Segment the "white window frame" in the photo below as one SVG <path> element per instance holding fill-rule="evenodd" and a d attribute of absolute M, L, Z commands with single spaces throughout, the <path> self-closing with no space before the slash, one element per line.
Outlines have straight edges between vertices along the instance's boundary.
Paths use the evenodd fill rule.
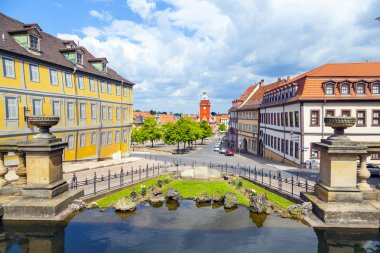
<path fill-rule="evenodd" d="M 119 143 L 120 141 L 120 131 L 116 131 L 115 134 L 115 144 Z"/>
<path fill-rule="evenodd" d="M 113 117 L 113 108 L 114 107 L 110 106 L 108 108 L 108 120 L 112 121 Z"/>
<path fill-rule="evenodd" d="M 49 69 L 50 83 L 51 85 L 55 85 L 55 86 L 59 85 L 58 78 L 58 71 L 54 69 Z M 54 76 L 55 78 L 55 79 L 53 78 Z"/>
<path fill-rule="evenodd" d="M 52 101 L 52 114 L 56 116 L 59 116 L 60 118 L 61 112 L 61 102 L 59 101 Z M 56 110 L 58 110 L 58 114 L 56 114 Z M 56 109 L 57 104 L 58 106 Z"/>
<path fill-rule="evenodd" d="M 96 145 L 97 141 L 97 136 L 96 132 L 92 132 L 91 135 L 91 145 Z"/>
<path fill-rule="evenodd" d="M 119 96 L 120 96 L 120 86 L 118 85 L 116 85 L 116 95 Z"/>
<path fill-rule="evenodd" d="M 122 132 L 122 137 L 123 143 L 126 143 L 127 141 L 127 132 L 128 131 L 124 130 Z"/>
<path fill-rule="evenodd" d="M 105 82 L 103 81 L 100 82 L 101 93 L 106 93 L 106 89 Z"/>
<path fill-rule="evenodd" d="M 71 150 L 72 148 L 73 150 L 74 144 L 74 136 L 72 135 L 68 135 L 67 138 L 68 145 L 67 149 Z"/>
<path fill-rule="evenodd" d="M 39 52 L 40 48 L 40 39 L 36 36 L 32 34 L 29 34 L 28 43 L 29 41 L 29 48 L 33 49 L 34 50 L 38 50 Z M 37 40 L 36 47 L 33 47 L 32 44 L 32 38 L 38 39 Z"/>
<path fill-rule="evenodd" d="M 15 78 L 15 64 L 14 59 L 6 57 L 3 57 L 2 61 L 3 63 L 3 75 L 4 77 Z"/>
<path fill-rule="evenodd" d="M 380 94 L 380 85 L 378 84 L 373 84 L 371 89 L 371 93 L 376 95 Z M 374 92 L 376 87 L 377 91 L 378 92 Z"/>
<path fill-rule="evenodd" d="M 128 113 L 127 108 L 123 108 L 123 117 L 124 121 L 127 121 L 127 115 Z"/>
<path fill-rule="evenodd" d="M 72 82 L 72 74 L 66 72 L 65 75 L 65 81 L 66 87 L 72 88 L 73 87 Z M 68 81 L 69 79 L 69 83 Z"/>
<path fill-rule="evenodd" d="M 38 82 L 40 81 L 39 74 L 39 66 L 37 64 L 29 63 L 29 68 L 30 76 L 29 74 L 30 80 L 30 81 L 34 82 Z"/>
<path fill-rule="evenodd" d="M 356 94 L 361 95 L 365 95 L 365 85 L 363 84 L 357 84 L 356 90 Z M 364 92 L 360 93 L 359 91 L 359 87 L 363 89 L 362 91 Z"/>
<path fill-rule="evenodd" d="M 80 65 L 83 65 L 83 54 L 82 54 L 78 52 L 76 52 L 76 63 Z"/>
<path fill-rule="evenodd" d="M 123 87 L 123 96 L 126 97 L 127 97 L 127 88 L 125 87 Z"/>
<path fill-rule="evenodd" d="M 116 120 L 119 121 L 120 121 L 120 107 L 116 107 Z"/>
<path fill-rule="evenodd" d="M 32 109 L 33 115 L 43 115 L 43 100 L 41 99 L 32 99 L 32 107 L 33 107 Z M 36 106 L 39 102 L 40 104 L 40 111 L 42 111 L 38 114 L 36 109 L 37 108 Z"/>
<path fill-rule="evenodd" d="M 80 103 L 80 119 L 82 120 L 86 119 L 86 103 Z"/>
<path fill-rule="evenodd" d="M 106 106 L 102 106 L 101 114 L 101 118 L 102 120 L 106 120 L 107 118 L 107 107 Z"/>
<path fill-rule="evenodd" d="M 84 77 L 83 76 L 79 76 L 77 77 L 78 83 L 78 87 L 80 90 L 84 90 L 85 88 L 84 81 Z"/>
<path fill-rule="evenodd" d="M 67 102 L 67 119 L 70 120 L 74 120 L 75 118 L 75 114 L 74 103 L 72 102 Z"/>
<path fill-rule="evenodd" d="M 101 146 L 103 146 L 107 145 L 107 132 L 102 132 L 101 135 Z"/>
<path fill-rule="evenodd" d="M 89 78 L 89 87 L 90 91 L 95 91 L 95 80 L 91 78 Z"/>
<path fill-rule="evenodd" d="M 18 118 L 18 98 L 14 97 L 6 97 L 5 100 L 5 105 L 6 111 L 5 115 L 7 120 L 17 120 Z M 12 104 L 10 104 L 10 101 L 12 101 Z"/>
<path fill-rule="evenodd" d="M 96 104 L 91 104 L 91 119 L 96 119 L 96 113 L 97 109 L 96 108 Z"/>
<path fill-rule="evenodd" d="M 86 145 L 86 134 L 80 134 L 80 147 L 85 147 Z"/>
<path fill-rule="evenodd" d="M 112 94 L 112 84 L 107 82 L 107 94 Z"/>
<path fill-rule="evenodd" d="M 107 134 L 107 144 L 110 145 L 112 144 L 112 133 L 110 130 Z"/>

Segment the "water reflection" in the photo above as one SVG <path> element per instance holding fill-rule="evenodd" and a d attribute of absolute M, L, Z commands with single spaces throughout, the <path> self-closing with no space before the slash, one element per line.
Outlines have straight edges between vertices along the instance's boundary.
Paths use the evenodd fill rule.
<path fill-rule="evenodd" d="M 115 213 L 113 209 L 107 209 L 104 213 L 97 210 L 86 210 L 75 217 L 69 222 L 59 223 L 19 222 L 5 222 L 0 227 L 0 253 L 11 252 L 47 253 L 80 252 L 86 253 L 107 252 L 172 252 L 259 252 L 268 253 L 277 252 L 286 253 L 290 252 L 327 253 L 369 253 L 380 252 L 380 243 L 379 230 L 331 230 L 313 229 L 297 221 L 282 218 L 276 215 L 254 214 L 244 207 L 227 211 L 220 205 L 210 205 L 199 208 L 191 201 L 184 201 L 179 202 L 173 201 L 165 203 L 161 208 L 143 204 L 139 206 L 136 212 L 130 213 Z"/>

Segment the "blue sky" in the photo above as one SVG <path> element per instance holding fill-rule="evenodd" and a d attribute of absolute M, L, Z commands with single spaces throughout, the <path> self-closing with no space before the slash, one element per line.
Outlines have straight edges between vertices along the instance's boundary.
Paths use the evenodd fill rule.
<path fill-rule="evenodd" d="M 226 112 L 233 99 L 241 95 L 247 86 L 263 79 L 268 84 L 280 77 L 293 76 L 329 62 L 380 61 L 380 22 L 374 21 L 380 14 L 380 0 L 307 0 L 164 0 L 94 0 L 60 1 L 0 0 L 0 9 L 7 15 L 26 23 L 37 22 L 44 31 L 65 39 L 74 39 L 98 57 L 107 57 L 111 67 L 127 78 L 137 83 L 134 92 L 136 109 L 145 110 L 152 109 L 171 112 L 197 112 L 199 99 L 203 90 L 208 90 L 212 105 L 212 111 Z"/>

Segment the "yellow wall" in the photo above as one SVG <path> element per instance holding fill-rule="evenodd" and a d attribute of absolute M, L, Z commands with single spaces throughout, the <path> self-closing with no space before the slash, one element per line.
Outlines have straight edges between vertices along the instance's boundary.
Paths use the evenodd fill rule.
<path fill-rule="evenodd" d="M 48 115 L 53 115 L 52 101 L 60 101 L 60 106 L 61 119 L 58 125 L 53 127 L 52 131 L 59 138 L 63 138 L 66 142 L 69 135 L 73 135 L 73 148 L 64 150 L 64 160 L 69 160 L 93 158 L 106 158 L 111 156 L 120 150 L 123 154 L 129 151 L 130 139 L 130 131 L 133 117 L 132 98 L 132 88 L 128 87 L 126 96 L 123 96 L 123 88 L 120 86 L 120 94 L 116 96 L 116 85 L 120 85 L 121 82 L 112 81 L 112 94 L 107 94 L 107 80 L 104 80 L 106 85 L 106 93 L 100 93 L 100 81 L 103 80 L 101 76 L 97 77 L 88 75 L 84 73 L 75 73 L 71 70 L 66 70 L 55 67 L 42 64 L 38 64 L 39 76 L 39 82 L 30 81 L 30 72 L 29 61 L 25 60 L 14 59 L 15 67 L 15 78 L 4 77 L 3 72 L 2 55 L 0 55 L 0 140 L 11 138 L 26 138 L 31 139 L 34 134 L 38 130 L 29 125 L 25 124 L 24 117 L 24 111 L 29 108 L 29 115 L 33 115 L 33 110 L 32 99 L 42 99 L 43 114 Z M 5 100 L 6 97 L 17 97 L 18 105 L 18 120 L 10 125 L 6 119 Z M 100 132 L 112 132 L 112 144 L 100 145 L 100 141 L 101 137 Z M 68 120 L 67 102 L 73 102 L 74 106 L 74 121 Z M 49 69 L 53 69 L 57 71 L 58 77 L 58 85 L 52 85 L 50 79 L 50 74 Z M 80 120 L 80 103 L 86 103 L 86 116 L 85 120 Z M 107 106 L 107 120 L 101 121 L 101 111 L 100 104 Z M 72 78 L 72 87 L 67 87 L 64 73 L 70 73 Z M 84 90 L 78 88 L 78 75 L 83 76 L 84 82 Z M 91 104 L 96 104 L 96 119 L 91 119 Z M 80 148 L 80 134 L 86 134 L 86 145 Z M 97 135 L 97 140 L 95 145 L 91 145 L 91 135 L 94 131 Z M 108 107 L 113 107 L 112 114 L 112 120 L 108 120 Z M 90 78 L 94 80 L 94 91 L 90 91 L 89 80 Z M 123 143 L 123 129 L 127 129 L 127 141 Z M 116 120 L 116 108 L 120 107 L 120 120 Z M 128 108 L 127 121 L 124 120 L 123 108 Z M 115 143 L 115 135 L 117 130 L 120 134 L 119 139 L 119 143 Z M 32 64 L 37 64 L 33 60 Z"/>

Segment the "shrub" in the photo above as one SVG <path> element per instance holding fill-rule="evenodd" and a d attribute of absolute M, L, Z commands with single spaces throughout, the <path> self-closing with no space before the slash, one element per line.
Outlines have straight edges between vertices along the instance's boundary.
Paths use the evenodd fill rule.
<path fill-rule="evenodd" d="M 139 186 L 141 187 L 141 194 L 142 196 L 146 196 L 147 192 L 147 187 L 144 185 Z"/>
<path fill-rule="evenodd" d="M 165 177 L 163 180 L 163 181 L 164 184 L 168 184 L 170 182 L 170 178 L 169 177 Z"/>
<path fill-rule="evenodd" d="M 163 184 L 162 185 L 162 180 L 157 180 L 157 185 L 160 189 L 161 188 Z"/>
<path fill-rule="evenodd" d="M 131 193 L 130 192 L 130 196 L 133 200 L 134 199 L 137 197 L 137 194 L 133 189 Z"/>
<path fill-rule="evenodd" d="M 231 185 L 236 186 L 237 185 L 236 178 L 232 178 L 234 179 L 231 179 L 230 183 Z"/>
<path fill-rule="evenodd" d="M 237 183 L 237 187 L 240 188 L 244 185 L 243 184 L 242 180 L 238 180 Z"/>

